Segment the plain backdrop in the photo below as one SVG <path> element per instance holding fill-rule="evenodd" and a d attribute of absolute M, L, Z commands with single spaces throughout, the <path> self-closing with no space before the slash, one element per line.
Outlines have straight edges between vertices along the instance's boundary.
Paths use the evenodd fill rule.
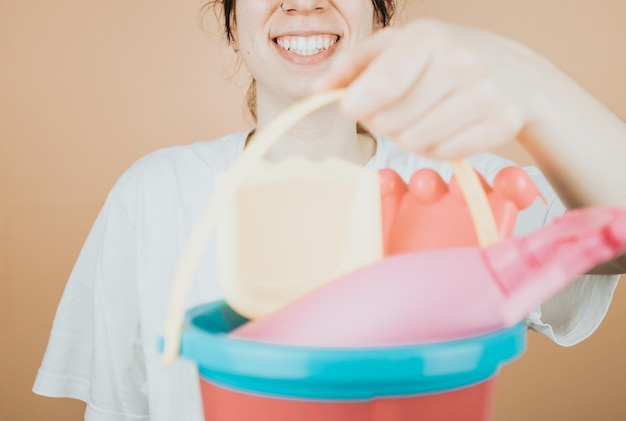
<path fill-rule="evenodd" d="M 42 398 L 31 393 L 32 384 L 46 345 L 55 310 L 74 261 L 109 189 L 124 170 L 142 155 L 162 147 L 215 138 L 235 130 L 248 128 L 242 100 L 248 78 L 244 71 L 238 72 L 234 53 L 224 43 L 210 14 L 204 31 L 200 24 L 201 0 L 112 0 L 96 2 L 82 0 L 30 1 L 0 0 L 0 421 L 82 420 L 83 404 L 74 400 Z M 626 2 L 618 0 L 421 0 L 406 4 L 403 17 L 427 16 L 488 29 L 523 42 L 552 60 L 622 117 L 626 116 Z M 495 415 L 497 421 L 534 420 L 626 420 L 626 326 L 626 293 L 622 286 L 617 292 L 605 322 L 591 338 L 574 348 L 561 348 L 531 332 L 528 350 L 522 358 L 501 370 Z M 517 145 L 512 144 L 498 151 L 524 164 L 532 161 Z"/>

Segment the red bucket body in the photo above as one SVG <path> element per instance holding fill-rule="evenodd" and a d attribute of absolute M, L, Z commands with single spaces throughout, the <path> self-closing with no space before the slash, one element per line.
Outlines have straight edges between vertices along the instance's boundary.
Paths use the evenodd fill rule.
<path fill-rule="evenodd" d="M 201 379 L 201 387 L 205 418 L 205 421 L 389 421 L 487 421 L 491 419 L 495 393 L 495 377 L 475 385 L 447 392 L 405 397 L 379 398 L 363 401 L 321 401 L 278 398 L 245 393 L 221 387 Z"/>

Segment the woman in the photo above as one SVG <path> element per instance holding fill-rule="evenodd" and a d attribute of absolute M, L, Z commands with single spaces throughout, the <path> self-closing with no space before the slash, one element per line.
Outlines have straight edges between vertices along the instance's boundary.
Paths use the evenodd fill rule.
<path fill-rule="evenodd" d="M 223 13 L 227 35 L 256 82 L 249 102 L 257 118 L 257 127 L 263 127 L 285 107 L 315 91 L 344 86 L 349 90 L 341 105 L 344 114 L 330 108 L 319 111 L 291 131 L 265 156 L 273 161 L 296 154 L 319 160 L 333 155 L 374 168 L 391 167 L 405 177 L 420 167 L 432 167 L 447 177 L 451 171 L 442 160 L 477 153 L 469 161 L 489 179 L 509 162 L 482 151 L 515 138 L 533 155 L 567 207 L 607 204 L 626 205 L 623 183 L 626 167 L 614 157 L 626 156 L 626 125 L 550 64 L 518 44 L 487 33 L 433 21 L 416 21 L 397 29 L 384 29 L 395 7 L 391 0 L 237 0 L 212 1 Z M 139 160 L 118 181 L 90 233 L 66 287 L 34 389 L 37 394 L 78 398 L 87 403 L 86 420 L 202 420 L 196 367 L 181 360 L 168 369 L 161 362 L 154 343 L 161 332 L 169 287 L 181 252 L 195 221 L 213 191 L 212 177 L 230 167 L 253 137 L 247 133 L 235 133 L 217 140 L 158 151 Z M 527 317 L 529 326 L 563 345 L 573 345 L 591 334 L 606 314 L 617 276 L 583 276 L 565 291 Z M 519 216 L 518 234 L 534 229 L 564 210 L 554 191 L 536 169 L 528 169 L 549 203 L 537 203 Z M 210 243 L 198 271 L 188 307 L 220 298 L 215 272 L 215 244 Z M 596 269 L 598 273 L 625 273 L 625 258 Z M 368 130 L 356 130 L 356 119 Z"/>

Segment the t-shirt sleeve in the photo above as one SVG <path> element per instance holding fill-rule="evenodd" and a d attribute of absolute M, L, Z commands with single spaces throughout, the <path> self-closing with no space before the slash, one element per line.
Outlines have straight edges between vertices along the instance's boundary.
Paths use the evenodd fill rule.
<path fill-rule="evenodd" d="M 136 276 L 136 233 L 126 210 L 113 190 L 100 213 L 82 249 L 67 283 L 54 320 L 47 348 L 35 381 L 33 391 L 38 394 L 52 397 L 68 397 L 82 400 L 87 403 L 85 419 L 89 421 L 148 420 L 146 377 L 139 316 L 139 305 Z"/>
<path fill-rule="evenodd" d="M 582 275 L 550 299 L 542 304 L 538 304 L 537 308 L 528 315 L 527 324 L 529 328 L 547 337 L 556 343 L 563 346 L 572 346 L 587 338 L 595 331 L 606 315 L 619 279 L 619 275 Z M 526 168 L 528 172 L 546 200 L 546 204 L 538 200 L 530 208 L 520 213 L 515 230 L 515 235 L 523 235 L 551 222 L 555 218 L 565 213 L 566 209 L 540 171 L 535 168 Z"/>

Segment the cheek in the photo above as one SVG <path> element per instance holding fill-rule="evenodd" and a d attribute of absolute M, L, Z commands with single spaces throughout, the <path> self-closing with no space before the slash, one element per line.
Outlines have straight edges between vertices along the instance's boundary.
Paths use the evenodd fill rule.
<path fill-rule="evenodd" d="M 344 2 L 343 14 L 348 23 L 359 38 L 364 38 L 373 34 L 375 30 L 374 8 L 371 0 L 366 0 L 358 1 L 350 0 L 350 2 Z"/>
<path fill-rule="evenodd" d="M 234 32 L 235 39 L 239 44 L 248 45 L 261 35 L 264 28 L 264 24 L 273 9 L 271 1 L 247 0 L 237 0 L 235 9 Z"/>

